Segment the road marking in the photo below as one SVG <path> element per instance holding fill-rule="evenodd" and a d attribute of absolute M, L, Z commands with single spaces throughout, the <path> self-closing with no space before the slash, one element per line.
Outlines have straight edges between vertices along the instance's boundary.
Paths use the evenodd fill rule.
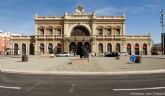
<path fill-rule="evenodd" d="M 41 83 L 39 82 L 36 83 L 32 86 L 27 89 L 26 91 L 30 91 L 36 87 Z"/>
<path fill-rule="evenodd" d="M 74 92 L 74 88 L 76 85 L 77 84 L 72 84 L 70 90 L 69 88 L 69 93 L 73 93 Z"/>
<path fill-rule="evenodd" d="M 165 89 L 165 87 L 153 87 L 149 88 L 138 88 L 132 89 L 134 88 L 128 89 L 113 89 L 113 91 L 133 91 L 146 90 L 152 90 Z"/>
<path fill-rule="evenodd" d="M 160 81 L 165 80 L 165 78 L 161 78 L 163 79 L 153 79 L 145 80 L 147 79 L 137 80 L 117 80 L 119 81 L 114 80 L 111 82 L 115 82 L 120 83 L 121 81 L 121 83 L 125 82 L 129 82 L 127 83 L 132 82 L 140 82 L 153 81 Z"/>
<path fill-rule="evenodd" d="M 13 89 L 21 90 L 20 89 L 22 88 L 20 87 L 12 87 L 4 86 L 0 86 L 0 88 Z"/>

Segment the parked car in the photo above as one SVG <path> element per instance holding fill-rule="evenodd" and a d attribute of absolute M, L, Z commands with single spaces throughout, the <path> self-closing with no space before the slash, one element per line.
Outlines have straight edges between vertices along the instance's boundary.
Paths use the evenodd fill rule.
<path fill-rule="evenodd" d="M 156 52 L 151 52 L 152 55 L 158 55 L 158 53 Z"/>
<path fill-rule="evenodd" d="M 93 52 L 89 54 L 92 56 L 96 56 L 96 53 Z"/>
<path fill-rule="evenodd" d="M 55 55 L 58 57 L 70 57 L 75 55 L 69 52 L 62 52 L 58 54 Z"/>
<path fill-rule="evenodd" d="M 105 57 L 115 57 L 120 56 L 118 52 L 111 52 L 113 53 L 109 53 L 105 54 Z"/>
<path fill-rule="evenodd" d="M 120 52 L 119 55 L 122 56 L 127 56 L 129 54 L 126 52 Z"/>

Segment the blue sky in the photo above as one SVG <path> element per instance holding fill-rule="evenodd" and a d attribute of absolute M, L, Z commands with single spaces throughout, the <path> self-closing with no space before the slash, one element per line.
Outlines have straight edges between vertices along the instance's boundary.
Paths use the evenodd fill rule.
<path fill-rule="evenodd" d="M 35 34 L 34 27 L 34 17 L 37 12 L 38 15 L 45 16 L 63 16 L 64 12 L 65 11 L 66 11 L 70 14 L 74 13 L 74 8 L 79 4 L 84 6 L 87 13 L 91 13 L 92 11 L 96 11 L 96 15 L 107 15 L 105 16 L 122 15 L 124 12 L 126 15 L 126 33 L 129 35 L 144 35 L 149 33 L 150 32 L 155 43 L 160 42 L 160 35 L 161 31 L 160 24 L 160 9 L 164 9 L 165 12 L 165 0 L 1 0 L 0 3 L 0 30 L 4 30 L 5 31 L 21 33 L 25 35 L 31 35 Z"/>

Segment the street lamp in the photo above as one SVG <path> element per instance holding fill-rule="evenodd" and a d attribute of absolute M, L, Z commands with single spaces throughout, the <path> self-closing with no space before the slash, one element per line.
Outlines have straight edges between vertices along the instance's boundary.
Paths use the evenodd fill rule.
<path fill-rule="evenodd" d="M 163 8 L 160 13 L 160 22 L 162 30 L 161 37 L 161 43 L 162 55 L 165 55 L 165 39 L 164 26 L 165 26 L 163 17 L 164 13 L 163 12 Z"/>

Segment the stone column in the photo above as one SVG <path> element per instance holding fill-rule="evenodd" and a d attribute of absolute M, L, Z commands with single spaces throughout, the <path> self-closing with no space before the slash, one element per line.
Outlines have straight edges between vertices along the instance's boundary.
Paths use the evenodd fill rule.
<path fill-rule="evenodd" d="M 14 55 L 14 43 L 12 43 L 12 55 Z"/>
<path fill-rule="evenodd" d="M 68 27 L 68 25 L 65 21 L 64 23 L 64 29 L 63 27 L 64 31 L 63 29 L 64 33 L 64 36 L 70 36 L 70 32 L 67 31 L 70 31 Z M 62 32 L 62 29 L 61 30 Z"/>
<path fill-rule="evenodd" d="M 96 29 L 96 25 L 94 20 L 92 23 L 92 26 L 91 35 L 95 36 L 96 35 L 97 35 Z"/>
<path fill-rule="evenodd" d="M 135 54 L 135 44 L 133 44 L 135 43 L 131 44 L 131 53 L 134 54 Z"/>
<path fill-rule="evenodd" d="M 48 46 L 47 42 L 44 42 L 44 48 L 45 50 L 44 54 L 48 54 Z"/>
<path fill-rule="evenodd" d="M 26 45 L 26 54 L 29 55 L 29 46 L 30 46 L 28 42 Z"/>
<path fill-rule="evenodd" d="M 105 47 L 103 52 L 107 52 L 107 44 L 106 43 L 102 43 L 105 44 L 103 46 Z"/>
<path fill-rule="evenodd" d="M 18 52 L 18 55 L 22 55 L 22 44 L 19 43 L 18 45 L 19 47 L 19 51 L 21 52 Z"/>
<path fill-rule="evenodd" d="M 35 45 L 33 45 L 35 48 L 35 53 L 34 51 L 35 55 L 39 55 L 41 53 L 39 51 L 40 47 L 37 40 L 36 41 Z"/>

